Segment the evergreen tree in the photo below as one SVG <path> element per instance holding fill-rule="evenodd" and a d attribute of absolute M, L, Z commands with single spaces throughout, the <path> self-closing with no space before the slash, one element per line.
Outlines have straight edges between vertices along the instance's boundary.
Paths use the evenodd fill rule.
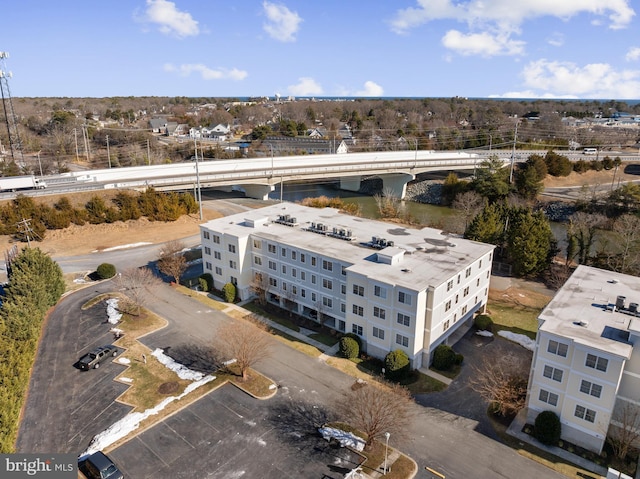
<path fill-rule="evenodd" d="M 504 207 L 499 204 L 495 203 L 486 205 L 480 214 L 477 215 L 470 223 L 465 233 L 465 238 L 477 241 L 498 245 L 502 245 L 505 222 L 506 218 L 504 214 Z"/>
<path fill-rule="evenodd" d="M 507 248 L 516 276 L 530 276 L 539 274 L 548 267 L 555 251 L 555 241 L 548 220 L 542 212 L 532 212 L 527 209 L 520 208 L 511 210 L 509 228 L 507 234 Z"/>

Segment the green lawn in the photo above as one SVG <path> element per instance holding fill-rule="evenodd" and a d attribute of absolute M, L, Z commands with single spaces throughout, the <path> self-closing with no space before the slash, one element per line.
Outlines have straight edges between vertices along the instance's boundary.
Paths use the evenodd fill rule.
<path fill-rule="evenodd" d="M 537 318 L 542 308 L 534 308 L 525 306 L 508 304 L 503 302 L 489 301 L 488 307 L 489 313 L 494 323 L 492 330 L 495 333 L 501 330 L 507 330 L 519 334 L 523 334 L 535 340 L 538 325 Z"/>

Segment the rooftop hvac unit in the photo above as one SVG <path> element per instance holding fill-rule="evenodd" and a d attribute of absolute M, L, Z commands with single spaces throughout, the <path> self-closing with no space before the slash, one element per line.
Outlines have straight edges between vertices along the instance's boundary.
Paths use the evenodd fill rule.
<path fill-rule="evenodd" d="M 311 229 L 316 229 L 316 224 L 317 223 L 313 222 L 311 224 Z"/>
<path fill-rule="evenodd" d="M 346 230 L 346 236 L 350 238 L 351 236 L 352 238 L 352 230 Z"/>
<path fill-rule="evenodd" d="M 625 308 L 625 303 L 626 297 L 624 296 L 617 296 L 616 303 L 616 309 L 620 310 Z"/>
<path fill-rule="evenodd" d="M 297 224 L 297 219 L 296 217 L 292 217 L 290 220 L 290 222 L 295 224 L 296 222 Z"/>
<path fill-rule="evenodd" d="M 638 303 L 633 302 L 629 304 L 629 311 L 632 313 L 637 313 L 638 311 Z"/>

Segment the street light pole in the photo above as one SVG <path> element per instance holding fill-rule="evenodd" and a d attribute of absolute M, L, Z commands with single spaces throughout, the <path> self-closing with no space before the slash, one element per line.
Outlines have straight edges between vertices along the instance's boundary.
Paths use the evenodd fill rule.
<path fill-rule="evenodd" d="M 385 447 L 385 452 L 384 469 L 383 473 L 386 475 L 388 471 L 387 470 L 388 447 L 388 442 L 390 437 L 390 433 L 386 432 L 385 433 L 384 435 L 386 440 Z"/>
<path fill-rule="evenodd" d="M 196 199 L 199 205 L 199 218 L 202 222 L 203 218 L 202 202 L 200 181 L 198 160 L 197 141 L 194 135 L 194 143 L 195 159 L 196 181 L 196 186 L 197 192 Z"/>

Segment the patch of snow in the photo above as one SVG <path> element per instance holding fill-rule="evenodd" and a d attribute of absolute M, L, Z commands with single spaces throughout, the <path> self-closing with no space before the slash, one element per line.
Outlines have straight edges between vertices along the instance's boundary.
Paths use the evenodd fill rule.
<path fill-rule="evenodd" d="M 342 447 L 348 446 L 353 448 L 358 451 L 362 451 L 365 445 L 365 441 L 361 438 L 357 436 L 352 433 L 340 430 L 335 428 L 324 427 L 318 429 L 323 438 L 328 441 L 332 438 L 336 439 Z"/>
<path fill-rule="evenodd" d="M 123 364 L 130 364 L 131 362 L 131 360 L 125 357 L 120 357 L 116 360 L 120 363 Z"/>
<path fill-rule="evenodd" d="M 139 243 L 128 244 L 107 248 L 100 250 L 94 250 L 94 252 L 101 252 L 116 251 L 116 250 L 132 248 L 140 246 L 144 246 L 152 244 L 153 243 L 147 242 L 137 242 Z"/>
<path fill-rule="evenodd" d="M 182 379 L 197 381 L 201 380 L 204 376 L 203 373 L 192 370 L 177 362 L 172 358 L 164 354 L 163 350 L 157 347 L 151 354 L 162 364 L 169 369 L 173 371 Z"/>
<path fill-rule="evenodd" d="M 231 359 L 224 362 L 223 361 L 223 365 L 227 366 L 231 364 L 233 364 L 237 362 L 237 359 L 233 358 Z"/>
<path fill-rule="evenodd" d="M 269 387 L 270 391 L 271 390 L 277 389 L 277 386 L 274 384 L 270 384 Z"/>
<path fill-rule="evenodd" d="M 106 299 L 108 322 L 111 324 L 118 324 L 123 314 L 119 312 L 117 308 L 118 302 L 118 298 L 112 298 L 107 300 Z"/>
<path fill-rule="evenodd" d="M 527 349 L 531 351 L 535 351 L 535 341 L 525 335 L 521 334 L 514 333 L 509 331 L 499 331 L 498 335 L 504 338 L 517 343 Z"/>
<path fill-rule="evenodd" d="M 78 284 L 84 284 L 88 282 L 83 278 L 77 278 L 73 280 L 73 283 Z"/>
<path fill-rule="evenodd" d="M 493 337 L 494 335 L 492 332 L 484 330 L 481 330 L 476 332 L 476 335 L 484 337 Z"/>
<path fill-rule="evenodd" d="M 126 436 L 131 432 L 138 428 L 141 422 L 151 416 L 156 415 L 164 409 L 169 404 L 174 401 L 181 399 L 197 388 L 215 379 L 215 376 L 206 376 L 201 379 L 188 385 L 182 393 L 178 396 L 173 396 L 166 398 L 156 406 L 141 412 L 130 413 L 94 437 L 89 446 L 78 458 L 83 459 L 96 452 L 104 449 Z"/>
<path fill-rule="evenodd" d="M 131 383 L 133 382 L 133 379 L 126 377 L 122 377 L 118 378 L 119 380 L 124 382 Z"/>

